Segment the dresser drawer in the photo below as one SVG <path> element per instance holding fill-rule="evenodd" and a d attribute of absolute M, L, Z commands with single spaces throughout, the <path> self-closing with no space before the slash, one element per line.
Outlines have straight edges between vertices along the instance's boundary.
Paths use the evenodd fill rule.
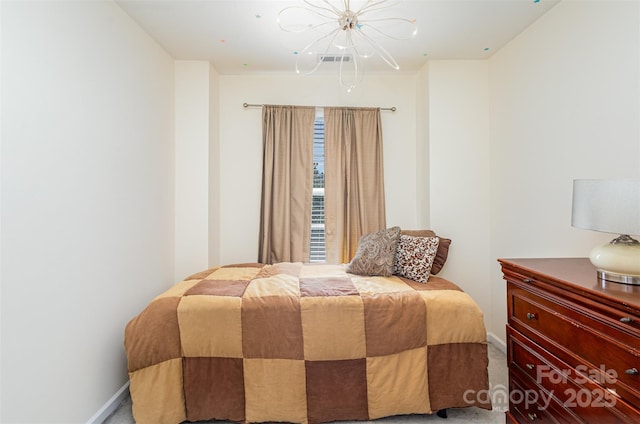
<path fill-rule="evenodd" d="M 510 394 L 510 405 L 509 414 L 519 423 L 537 423 L 566 424 L 581 423 L 585 422 L 581 420 L 570 411 L 564 408 L 554 398 L 545 397 L 547 403 L 541 401 L 541 397 L 546 394 L 530 382 L 523 380 L 518 373 L 512 373 L 509 380 Z"/>
<path fill-rule="evenodd" d="M 640 286 L 627 286 L 598 280 L 596 270 L 587 258 L 520 258 L 516 259 L 499 259 L 507 286 L 507 343 L 510 391 L 530 391 L 527 397 L 510 394 L 510 409 L 506 416 L 508 422 L 524 423 L 531 422 L 606 423 L 640 423 L 640 346 Z M 526 399 L 536 399 L 540 400 L 534 406 Z"/>
<path fill-rule="evenodd" d="M 560 299 L 556 299 L 549 295 L 540 295 L 511 284 L 508 289 L 509 304 L 509 324 L 514 328 L 538 343 L 543 345 L 556 356 L 597 382 L 616 392 L 621 397 L 633 403 L 640 404 L 640 377 L 637 372 L 640 368 L 640 338 L 632 338 L 627 334 L 626 341 L 634 341 L 629 344 L 622 343 L 617 329 L 605 326 L 599 321 L 570 308 L 570 304 Z"/>
<path fill-rule="evenodd" d="M 627 311 L 616 308 L 590 298 L 569 293 L 545 281 L 546 279 L 531 275 L 525 275 L 519 272 L 505 271 L 505 278 L 512 283 L 526 290 L 536 291 L 551 295 L 557 296 L 562 299 L 575 305 L 576 308 L 587 310 L 592 317 L 607 327 L 616 329 L 622 338 L 629 343 L 633 343 L 640 335 L 640 317 L 637 312 L 631 308 Z M 618 290 L 622 290 L 626 288 L 640 295 L 640 287 L 621 285 L 612 283 L 608 283 L 608 287 L 612 285 Z M 605 283 L 594 283 L 600 285 Z"/>
<path fill-rule="evenodd" d="M 511 328 L 508 328 L 508 356 L 509 368 L 531 387 L 537 391 L 531 396 L 537 396 L 543 405 L 552 405 L 552 400 L 561 405 L 565 411 L 562 416 L 568 417 L 575 422 L 600 423 L 637 423 L 638 417 L 635 409 L 602 386 L 587 378 L 582 374 Z"/>

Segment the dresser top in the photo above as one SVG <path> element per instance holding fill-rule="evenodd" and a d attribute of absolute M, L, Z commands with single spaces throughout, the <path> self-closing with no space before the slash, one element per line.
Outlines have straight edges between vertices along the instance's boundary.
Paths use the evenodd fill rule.
<path fill-rule="evenodd" d="M 497 259 L 502 265 L 515 269 L 525 275 L 534 274 L 559 287 L 594 298 L 599 298 L 611 302 L 640 310 L 640 286 L 636 286 L 605 281 L 598 279 L 596 269 L 587 258 L 520 258 L 518 259 Z"/>

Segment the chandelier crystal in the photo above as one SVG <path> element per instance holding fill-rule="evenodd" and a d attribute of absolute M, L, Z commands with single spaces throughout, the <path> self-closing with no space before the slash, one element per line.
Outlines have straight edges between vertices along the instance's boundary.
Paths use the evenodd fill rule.
<path fill-rule="evenodd" d="M 364 60 L 376 55 L 393 69 L 398 70 L 399 66 L 393 57 L 377 40 L 384 38 L 395 40 L 407 40 L 415 36 L 417 32 L 415 20 L 399 17 L 388 16 L 391 7 L 397 3 L 389 0 L 367 0 L 358 2 L 347 0 L 302 0 L 303 5 L 286 7 L 279 12 L 278 21 L 280 28 L 287 33 L 295 34 L 297 44 L 304 47 L 296 53 L 295 69 L 297 74 L 306 75 L 316 72 L 323 64 L 334 63 L 338 68 L 340 85 L 350 91 L 362 80 L 364 73 Z"/>

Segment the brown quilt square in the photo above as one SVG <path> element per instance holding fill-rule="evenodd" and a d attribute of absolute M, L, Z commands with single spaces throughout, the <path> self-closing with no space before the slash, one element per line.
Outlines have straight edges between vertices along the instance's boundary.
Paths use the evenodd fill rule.
<path fill-rule="evenodd" d="M 414 291 L 382 294 L 374 296 L 363 296 L 364 305 L 367 357 L 387 355 L 426 346 L 426 305 L 420 294 Z"/>
<path fill-rule="evenodd" d="M 448 290 L 463 291 L 461 288 L 452 282 L 443 278 L 432 275 L 429 279 L 428 284 L 420 283 L 416 282 L 405 277 L 397 276 L 399 278 L 409 286 L 416 290 L 432 291 L 443 290 Z"/>
<path fill-rule="evenodd" d="M 316 423 L 343 420 L 369 420 L 368 409 L 366 366 L 366 358 L 361 359 L 333 361 L 305 361 L 306 371 L 307 407 L 309 423 Z"/>
<path fill-rule="evenodd" d="M 428 369 L 428 383 L 430 396 L 431 408 L 435 410 L 452 407 L 460 407 L 475 406 L 485 409 L 491 409 L 491 402 L 482 402 L 485 397 L 473 396 L 468 393 L 476 394 L 488 387 L 488 377 L 487 370 L 488 364 L 487 345 L 478 343 L 452 343 L 427 347 Z M 481 360 L 481 366 L 463 367 L 458 364 L 477 363 Z"/>
<path fill-rule="evenodd" d="M 151 302 L 140 314 L 128 323 L 125 329 L 125 344 L 128 354 L 128 370 L 133 371 L 168 360 L 181 357 L 180 342 L 180 332 L 176 307 L 182 298 L 176 297 L 164 297 Z"/>
<path fill-rule="evenodd" d="M 184 382 L 184 391 L 187 420 L 193 421 L 209 420 L 213 419 L 220 420 L 243 421 L 245 417 L 245 403 L 243 365 L 243 360 L 239 358 L 184 358 L 183 362 Z"/>
<path fill-rule="evenodd" d="M 293 359 L 304 359 L 302 335 L 302 327 L 300 311 L 300 301 L 298 297 L 284 297 L 271 296 L 267 297 L 245 297 L 242 301 L 242 312 L 241 316 L 243 352 L 245 358 L 270 358 Z"/>
<path fill-rule="evenodd" d="M 359 293 L 355 286 L 349 277 L 329 277 L 325 278 L 300 278 L 300 294 L 302 297 L 323 296 L 341 296 L 358 295 Z"/>
<path fill-rule="evenodd" d="M 230 296 L 237 297 L 242 297 L 250 281 L 242 280 L 203 280 L 185 292 L 185 296 L 196 295 Z"/>

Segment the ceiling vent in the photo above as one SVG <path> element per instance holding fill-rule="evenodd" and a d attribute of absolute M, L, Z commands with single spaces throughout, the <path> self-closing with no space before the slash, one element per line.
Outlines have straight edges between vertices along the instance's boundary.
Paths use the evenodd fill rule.
<path fill-rule="evenodd" d="M 325 63 L 334 63 L 347 62 L 351 62 L 352 60 L 352 55 L 327 54 L 323 54 L 319 55 L 319 61 Z"/>

